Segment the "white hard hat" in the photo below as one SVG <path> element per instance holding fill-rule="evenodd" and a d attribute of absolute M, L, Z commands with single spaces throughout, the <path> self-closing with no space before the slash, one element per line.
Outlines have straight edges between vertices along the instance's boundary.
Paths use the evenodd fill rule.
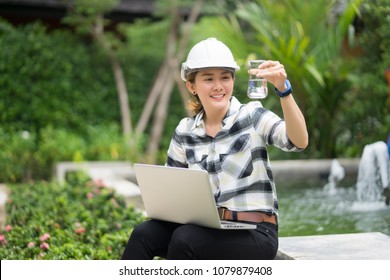
<path fill-rule="evenodd" d="M 234 58 L 229 48 L 223 43 L 215 38 L 209 38 L 196 44 L 190 51 L 187 58 L 186 62 L 182 63 L 181 72 L 181 77 L 183 81 L 186 81 L 186 75 L 191 72 L 199 69 L 206 68 L 227 68 L 237 72 L 240 68 L 234 60 Z"/>

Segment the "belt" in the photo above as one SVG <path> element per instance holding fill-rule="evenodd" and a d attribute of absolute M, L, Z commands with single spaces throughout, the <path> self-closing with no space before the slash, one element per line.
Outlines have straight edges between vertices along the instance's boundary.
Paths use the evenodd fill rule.
<path fill-rule="evenodd" d="M 271 223 L 276 225 L 277 224 L 276 217 L 273 215 L 269 215 L 263 212 L 251 212 L 233 211 L 227 209 L 227 208 L 220 207 L 218 210 L 219 216 L 221 220 L 237 221 L 248 222 L 258 223 L 265 222 Z"/>

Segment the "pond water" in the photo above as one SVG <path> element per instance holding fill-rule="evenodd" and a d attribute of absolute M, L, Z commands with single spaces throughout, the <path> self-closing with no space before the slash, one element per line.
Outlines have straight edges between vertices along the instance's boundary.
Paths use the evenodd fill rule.
<path fill-rule="evenodd" d="M 306 186 L 301 184 L 285 186 L 279 183 L 277 189 L 280 216 L 279 221 L 279 237 L 288 236 L 320 235 L 325 234 L 358 233 L 363 232 L 381 232 L 390 236 L 390 207 L 386 205 L 384 201 L 370 202 L 361 202 L 357 201 L 357 193 L 355 185 L 343 186 L 339 186 L 331 191 L 327 190 L 322 185 L 312 186 Z"/>

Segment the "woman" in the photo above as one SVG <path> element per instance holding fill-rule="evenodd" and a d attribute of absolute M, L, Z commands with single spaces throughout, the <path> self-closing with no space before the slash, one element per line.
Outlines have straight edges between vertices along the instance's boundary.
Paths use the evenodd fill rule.
<path fill-rule="evenodd" d="M 267 145 L 273 145 L 285 151 L 300 151 L 308 145 L 308 136 L 304 118 L 292 95 L 292 90 L 283 65 L 276 61 L 266 61 L 251 73 L 263 77 L 275 86 L 275 91 L 280 97 L 284 120 L 261 106 L 261 102 L 251 102 L 244 105 L 232 96 L 235 78 L 235 71 L 240 70 L 229 48 L 213 37 L 196 44 L 189 53 L 186 62 L 182 64 L 181 76 L 192 96 L 190 107 L 196 115 L 191 118 L 183 118 L 176 129 L 169 148 L 166 165 L 187 168 L 208 170 L 214 194 L 219 210 L 221 219 L 242 221 L 256 224 L 257 228 L 253 230 L 222 230 L 207 228 L 195 225 L 185 225 L 153 220 L 148 220 L 135 227 L 121 259 L 150 259 L 159 256 L 169 259 L 274 259 L 278 249 L 278 205 L 275 187 L 267 152 Z"/>

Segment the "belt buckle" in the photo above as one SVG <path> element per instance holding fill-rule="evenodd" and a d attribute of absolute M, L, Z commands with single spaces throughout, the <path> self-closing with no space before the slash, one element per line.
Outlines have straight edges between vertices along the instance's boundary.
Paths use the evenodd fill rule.
<path fill-rule="evenodd" d="M 226 208 L 222 207 L 219 208 L 220 212 L 219 210 L 220 218 L 221 220 L 225 220 L 224 219 Z"/>

